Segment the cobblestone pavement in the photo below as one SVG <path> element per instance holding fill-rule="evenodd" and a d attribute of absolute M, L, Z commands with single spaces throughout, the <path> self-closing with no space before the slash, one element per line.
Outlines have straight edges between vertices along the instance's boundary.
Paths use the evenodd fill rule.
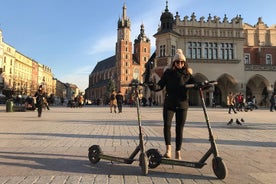
<path fill-rule="evenodd" d="M 207 165 L 200 169 L 160 164 L 156 169 L 149 169 L 148 175 L 144 176 L 137 160 L 131 164 L 114 163 L 102 159 L 96 164 L 91 164 L 88 158 L 88 148 L 92 145 L 99 145 L 104 153 L 124 157 L 128 157 L 134 150 L 138 143 L 138 128 L 136 112 L 136 108 L 124 107 L 121 114 L 110 113 L 108 107 L 87 106 L 82 108 L 53 107 L 48 111 L 44 111 L 41 118 L 37 118 L 37 112 L 30 111 L 24 112 L 6 112 L 4 104 L 0 108 L 0 184 L 83 184 L 87 183 L 92 184 L 167 184 L 171 183 L 200 184 L 240 183 L 265 184 L 275 183 L 276 177 L 276 112 L 271 112 L 267 109 L 258 109 L 251 112 L 241 112 L 229 115 L 226 108 L 208 108 L 208 113 L 220 155 L 223 159 L 228 169 L 228 176 L 223 180 L 218 180 L 212 170 L 211 157 L 207 161 Z M 208 133 L 201 108 L 190 108 L 184 132 L 184 137 L 182 149 L 182 159 L 189 161 L 198 161 L 210 146 L 208 139 Z M 141 116 L 146 149 L 156 148 L 163 154 L 165 147 L 163 142 L 161 107 L 141 107 Z M 230 126 L 225 125 L 231 117 L 244 118 L 246 122 L 241 126 L 234 124 Z M 174 126 L 171 134 L 174 138 Z"/>

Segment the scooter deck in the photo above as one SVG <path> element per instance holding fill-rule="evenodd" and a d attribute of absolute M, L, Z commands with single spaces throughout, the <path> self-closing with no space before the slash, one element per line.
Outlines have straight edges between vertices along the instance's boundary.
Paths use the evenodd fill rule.
<path fill-rule="evenodd" d="M 99 154 L 99 156 L 101 159 L 108 160 L 116 162 L 124 163 L 128 164 L 132 164 L 135 160 L 135 159 L 128 158 L 124 158 L 116 156 L 111 155 Z"/>
<path fill-rule="evenodd" d="M 182 166 L 196 168 L 201 168 L 205 165 L 207 165 L 206 163 L 194 162 L 185 161 L 181 160 L 174 159 L 170 159 L 162 157 L 161 162 L 161 164 L 173 165 L 177 165 Z"/>

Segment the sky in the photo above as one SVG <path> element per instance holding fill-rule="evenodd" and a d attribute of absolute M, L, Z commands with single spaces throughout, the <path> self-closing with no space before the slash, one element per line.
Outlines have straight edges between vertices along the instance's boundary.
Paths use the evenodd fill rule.
<path fill-rule="evenodd" d="M 76 84 L 83 92 L 88 86 L 89 75 L 93 70 L 97 63 L 111 56 L 115 55 L 115 46 L 117 38 L 117 20 L 122 17 L 122 8 L 125 2 L 127 9 L 127 15 L 131 22 L 131 36 L 132 44 L 140 32 L 140 25 L 143 24 L 145 28 L 145 34 L 151 39 L 151 51 L 155 51 L 155 39 L 153 36 L 157 31 L 160 21 L 160 17 L 166 6 L 166 0 L 141 0 L 137 1 L 133 0 L 0 0 L 0 28 L 2 31 L 4 42 L 12 46 L 18 51 L 28 57 L 51 68 L 55 78 L 65 83 L 69 83 Z M 276 4 L 276 0 L 263 0 L 265 1 L 254 0 L 168 0 L 168 9 L 175 16 L 177 11 L 182 21 L 185 16 L 191 16 L 194 11 L 197 20 L 204 15 L 206 21 L 209 15 L 214 16 L 219 16 L 222 20 L 225 14 L 229 20 L 239 15 L 243 18 L 243 22 L 255 26 L 260 16 L 264 23 L 268 26 L 276 25 L 276 15 L 275 10 Z"/>

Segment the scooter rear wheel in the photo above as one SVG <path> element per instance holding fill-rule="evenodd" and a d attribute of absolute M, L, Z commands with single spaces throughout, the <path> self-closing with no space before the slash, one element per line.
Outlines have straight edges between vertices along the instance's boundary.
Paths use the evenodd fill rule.
<path fill-rule="evenodd" d="M 221 157 L 214 157 L 212 161 L 212 164 L 213 170 L 218 179 L 224 179 L 227 175 L 227 168 Z"/>
<path fill-rule="evenodd" d="M 141 153 L 139 158 L 141 170 L 142 170 L 143 175 L 147 175 L 148 173 L 148 161 L 149 163 L 147 155 L 145 153 Z"/>
<path fill-rule="evenodd" d="M 88 157 L 91 163 L 94 164 L 98 163 L 100 160 L 100 156 L 98 155 L 102 154 L 102 151 L 99 145 L 92 145 L 89 149 Z"/>
<path fill-rule="evenodd" d="M 149 167 L 151 168 L 155 168 L 160 165 L 162 157 L 162 156 L 158 150 L 156 149 L 149 149 L 146 153 L 149 160 Z"/>

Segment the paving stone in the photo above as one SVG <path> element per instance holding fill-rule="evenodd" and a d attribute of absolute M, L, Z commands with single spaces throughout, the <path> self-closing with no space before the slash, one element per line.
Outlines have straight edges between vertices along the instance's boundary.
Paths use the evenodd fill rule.
<path fill-rule="evenodd" d="M 230 117 L 227 113 L 227 109 L 221 108 L 208 108 L 208 113 L 211 125 L 220 155 L 228 168 L 228 176 L 223 180 L 218 180 L 212 169 L 212 156 L 206 160 L 207 165 L 200 169 L 160 164 L 156 169 L 149 169 L 148 176 L 143 176 L 138 160 L 139 152 L 132 164 L 118 163 L 101 159 L 97 164 L 91 164 L 88 158 L 88 148 L 92 145 L 99 145 L 104 153 L 121 157 L 128 157 L 139 144 L 139 132 L 135 108 L 124 107 L 123 112 L 119 114 L 109 113 L 109 106 L 86 106 L 82 108 L 52 107 L 50 111 L 44 111 L 41 118 L 37 118 L 37 112 L 30 111 L 6 113 L 4 105 L 0 105 L 0 184 L 70 184 L 111 184 L 115 183 L 130 184 L 148 183 L 153 184 L 183 183 L 188 184 L 223 184 L 227 183 L 256 184 L 262 183 L 271 184 L 276 180 L 276 133 L 275 114 L 266 109 L 260 109 L 249 112 L 238 112 L 239 115 L 247 121 L 241 126 L 234 124 L 230 126 L 226 125 Z M 198 161 L 210 147 L 206 125 L 201 108 L 191 107 L 189 111 L 184 133 L 183 143 L 181 152 L 183 159 L 190 161 Z M 162 107 L 141 107 L 141 118 L 146 150 L 153 148 L 158 149 L 162 155 L 165 150 L 163 134 Z M 174 139 L 175 135 L 173 123 L 172 130 L 172 148 L 175 149 Z"/>

